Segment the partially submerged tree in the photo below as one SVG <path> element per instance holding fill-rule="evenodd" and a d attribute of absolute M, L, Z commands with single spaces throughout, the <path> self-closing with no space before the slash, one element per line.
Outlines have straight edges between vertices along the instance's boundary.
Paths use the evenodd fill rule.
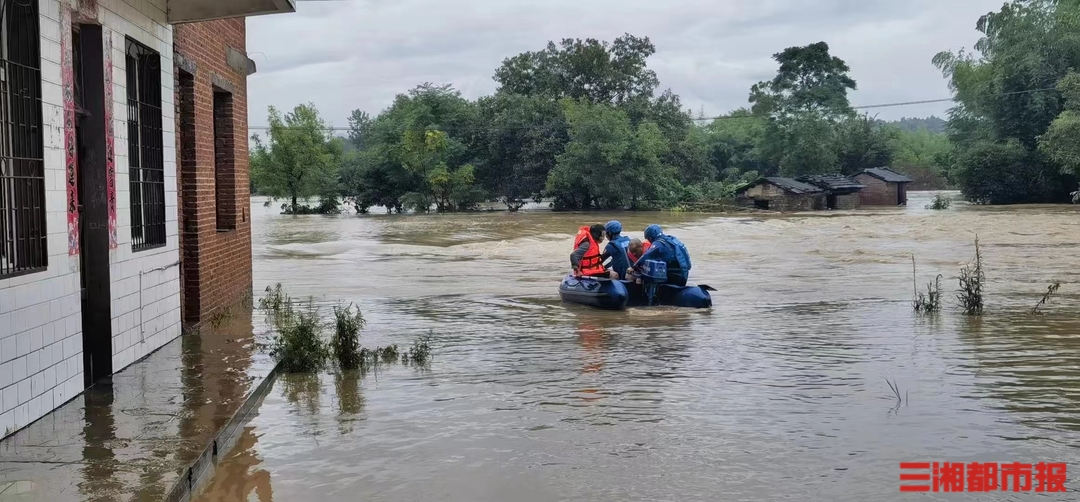
<path fill-rule="evenodd" d="M 856 89 L 856 82 L 848 76 L 849 68 L 843 60 L 830 54 L 828 45 L 823 41 L 806 46 L 788 48 L 772 57 L 779 63 L 778 73 L 772 80 L 760 82 L 752 87 L 750 98 L 752 113 L 768 118 L 763 152 L 772 164 L 779 166 L 781 173 L 789 175 L 824 173 L 835 171 L 839 162 L 835 124 L 854 115 L 846 92 Z"/>
<path fill-rule="evenodd" d="M 273 107 L 269 107 L 269 121 L 268 140 L 265 144 L 258 135 L 252 135 L 254 146 L 250 159 L 252 176 L 260 191 L 274 199 L 285 199 L 289 201 L 288 211 L 295 214 L 298 210 L 299 200 L 319 196 L 337 196 L 337 173 L 342 151 L 341 143 L 333 138 L 331 131 L 319 116 L 313 104 L 302 104 L 283 116 Z"/>
<path fill-rule="evenodd" d="M 956 149 L 950 169 L 968 200 L 987 203 L 1065 202 L 1076 178 L 1062 173 L 1071 171 L 1066 164 L 1070 159 L 1067 131 L 1074 127 L 1070 115 L 1061 116 L 1067 100 L 1056 89 L 1072 70 L 1080 66 L 1080 2 L 1052 0 L 1019 0 L 1006 3 L 1000 10 L 981 16 L 976 27 L 984 35 L 975 46 L 977 56 L 964 51 L 939 53 L 933 60 L 946 77 L 958 103 L 950 112 L 949 137 Z M 1028 181 L 1017 183 L 1019 176 Z"/>

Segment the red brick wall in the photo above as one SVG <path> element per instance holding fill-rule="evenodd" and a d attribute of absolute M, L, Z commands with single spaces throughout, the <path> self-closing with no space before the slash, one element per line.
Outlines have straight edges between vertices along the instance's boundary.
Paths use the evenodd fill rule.
<path fill-rule="evenodd" d="M 859 193 L 862 205 L 893 206 L 898 205 L 898 198 L 897 183 L 887 183 L 875 177 L 865 174 L 860 174 L 853 177 L 857 182 L 865 187 Z"/>
<path fill-rule="evenodd" d="M 216 312 L 235 304 L 251 292 L 252 282 L 250 208 L 249 183 L 246 95 L 246 73 L 228 65 L 228 48 L 246 53 L 246 26 L 244 18 L 175 25 L 174 30 L 174 50 L 176 57 L 177 149 L 182 267 L 182 297 L 184 322 L 189 325 L 204 321 Z M 219 115 L 215 121 L 215 89 L 232 93 L 231 106 L 223 107 L 219 97 Z M 219 230 L 219 212 L 234 225 L 225 225 Z M 215 142 L 215 127 L 227 135 L 218 134 Z M 222 109 L 230 109 L 231 113 L 221 114 Z"/>

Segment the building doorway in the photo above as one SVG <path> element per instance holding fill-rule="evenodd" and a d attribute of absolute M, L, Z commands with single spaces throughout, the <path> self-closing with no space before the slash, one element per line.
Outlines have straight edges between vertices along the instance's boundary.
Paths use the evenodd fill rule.
<path fill-rule="evenodd" d="M 112 375 L 112 349 L 108 206 L 107 195 L 105 106 L 112 106 L 105 102 L 104 62 L 102 28 L 96 24 L 73 25 L 72 39 L 73 86 L 75 110 L 78 208 L 80 239 L 80 269 L 84 374 L 84 383 L 86 387 Z"/>

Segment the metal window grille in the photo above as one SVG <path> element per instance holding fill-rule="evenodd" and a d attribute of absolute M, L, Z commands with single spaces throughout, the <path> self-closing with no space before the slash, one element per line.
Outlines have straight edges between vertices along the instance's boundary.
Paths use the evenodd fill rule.
<path fill-rule="evenodd" d="M 39 22 L 38 1 L 12 0 L 0 0 L 0 279 L 40 271 L 47 269 L 47 239 L 43 150 Z"/>
<path fill-rule="evenodd" d="M 132 248 L 138 251 L 166 245 L 166 207 L 164 189 L 164 166 L 162 120 L 161 67 L 159 54 L 128 37 L 126 42 L 127 93 L 128 101 L 128 126 Z"/>

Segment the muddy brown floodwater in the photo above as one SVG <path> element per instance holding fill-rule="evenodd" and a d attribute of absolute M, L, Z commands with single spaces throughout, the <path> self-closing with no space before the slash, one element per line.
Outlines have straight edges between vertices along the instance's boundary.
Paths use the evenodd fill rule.
<path fill-rule="evenodd" d="M 370 323 L 363 336 L 366 345 L 408 344 L 419 334 L 434 330 L 435 358 L 427 370 L 393 366 L 378 373 L 281 377 L 202 498 L 208 501 L 374 500 L 529 501 L 578 500 L 886 500 L 899 498 L 900 461 L 1069 462 L 1068 489 L 1080 490 L 1080 251 L 1080 206 L 975 207 L 957 203 L 948 211 L 924 210 L 930 194 L 915 194 L 906 208 L 789 215 L 571 214 L 548 213 L 393 216 L 287 217 L 253 204 L 256 291 L 280 280 L 293 294 L 358 303 Z M 648 223 L 658 223 L 688 245 L 693 257 L 692 281 L 717 287 L 712 310 L 643 309 L 612 313 L 561 305 L 556 292 L 577 226 L 614 217 L 637 237 Z M 967 319 L 954 309 L 957 271 L 972 257 L 975 233 L 980 236 L 987 278 L 985 315 Z M 926 319 L 912 314 L 912 253 L 917 259 L 920 288 L 940 272 L 947 294 L 945 311 Z M 953 494 L 960 499 L 1077 499 L 1070 494 Z M 1041 316 L 1027 313 L 1053 280 L 1064 284 Z M 906 401 L 899 404 L 885 380 L 895 380 Z"/>

